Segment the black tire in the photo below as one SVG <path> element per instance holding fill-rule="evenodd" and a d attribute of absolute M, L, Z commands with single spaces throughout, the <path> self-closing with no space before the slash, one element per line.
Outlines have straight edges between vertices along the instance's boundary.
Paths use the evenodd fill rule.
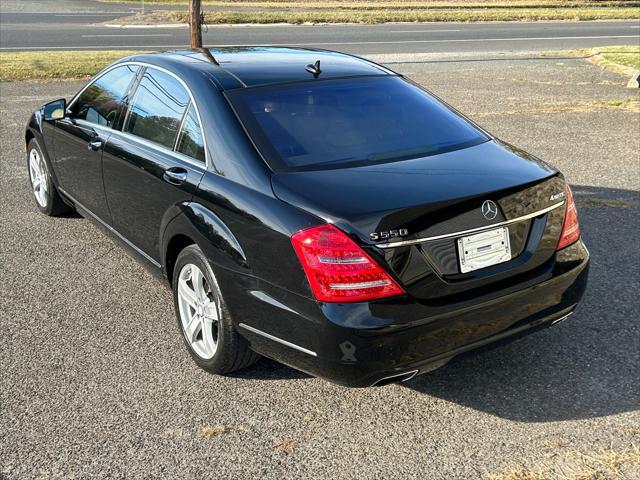
<path fill-rule="evenodd" d="M 225 303 L 211 267 L 205 256 L 197 245 L 190 245 L 182 250 L 178 256 L 174 268 L 172 282 L 174 302 L 177 323 L 186 347 L 196 364 L 205 370 L 217 374 L 228 374 L 251 365 L 262 357 L 250 349 L 247 341 L 236 332 L 227 307 Z M 178 300 L 178 284 L 181 270 L 188 264 L 196 265 L 203 274 L 211 291 L 210 293 L 219 307 L 219 318 L 217 322 L 217 345 L 214 356 L 209 359 L 202 358 L 192 347 L 183 328 Z"/>
<path fill-rule="evenodd" d="M 27 167 L 30 185 L 35 203 L 38 209 L 44 214 L 50 216 L 58 216 L 66 214 L 74 210 L 63 201 L 58 192 L 56 187 L 53 182 L 50 174 L 47 159 L 37 140 L 33 138 L 28 142 L 27 153 Z M 35 151 L 41 160 L 41 164 L 43 169 L 43 180 L 46 185 L 45 189 L 46 193 L 43 197 L 43 205 L 36 197 L 33 185 L 32 170 L 30 166 L 30 160 L 32 155 L 32 151 Z"/>

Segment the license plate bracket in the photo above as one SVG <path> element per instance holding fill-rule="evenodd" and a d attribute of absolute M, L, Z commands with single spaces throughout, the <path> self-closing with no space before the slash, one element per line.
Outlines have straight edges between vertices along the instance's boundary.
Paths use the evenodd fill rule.
<path fill-rule="evenodd" d="M 509 261 L 511 258 L 511 253 L 509 237 L 509 232 L 507 227 L 492 228 L 476 234 L 458 238 L 457 243 L 459 258 L 459 265 L 461 273 L 466 273 Z"/>

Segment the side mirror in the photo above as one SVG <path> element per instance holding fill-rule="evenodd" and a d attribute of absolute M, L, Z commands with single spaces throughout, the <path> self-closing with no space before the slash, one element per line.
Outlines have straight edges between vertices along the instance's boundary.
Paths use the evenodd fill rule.
<path fill-rule="evenodd" d="M 66 99 L 59 99 L 44 105 L 44 117 L 45 121 L 59 120 L 65 117 L 66 113 Z"/>

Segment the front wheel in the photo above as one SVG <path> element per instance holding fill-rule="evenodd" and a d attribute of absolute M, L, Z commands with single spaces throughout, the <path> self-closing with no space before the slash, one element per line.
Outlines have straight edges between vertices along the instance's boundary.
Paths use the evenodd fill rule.
<path fill-rule="evenodd" d="M 215 374 L 226 374 L 245 367 L 257 361 L 260 357 L 250 349 L 245 339 L 239 336 L 235 330 L 213 272 L 205 256 L 197 245 L 192 245 L 185 248 L 177 258 L 172 279 L 174 302 L 178 325 L 181 331 L 186 346 L 195 362 L 202 368 Z"/>
<path fill-rule="evenodd" d="M 59 216 L 72 210 L 60 197 L 50 175 L 44 155 L 38 143 L 35 139 L 31 139 L 28 144 L 28 169 L 32 190 L 38 209 L 43 213 L 50 216 Z"/>

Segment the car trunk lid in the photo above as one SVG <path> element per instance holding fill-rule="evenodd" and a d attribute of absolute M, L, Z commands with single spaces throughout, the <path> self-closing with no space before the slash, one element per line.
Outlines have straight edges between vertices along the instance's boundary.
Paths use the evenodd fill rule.
<path fill-rule="evenodd" d="M 535 271 L 553 256 L 562 224 L 564 183 L 553 168 L 532 156 L 503 143 L 490 141 L 473 147 L 423 158 L 357 167 L 299 172 L 275 173 L 271 179 L 275 195 L 282 200 L 311 212 L 345 231 L 387 268 L 395 274 L 408 293 L 419 299 L 439 301 L 512 277 Z M 465 273 L 461 271 L 457 239 L 503 224 L 508 230 L 512 258 L 505 262 Z M 486 218 L 482 213 L 482 204 L 489 199 L 497 206 L 494 218 Z"/>

